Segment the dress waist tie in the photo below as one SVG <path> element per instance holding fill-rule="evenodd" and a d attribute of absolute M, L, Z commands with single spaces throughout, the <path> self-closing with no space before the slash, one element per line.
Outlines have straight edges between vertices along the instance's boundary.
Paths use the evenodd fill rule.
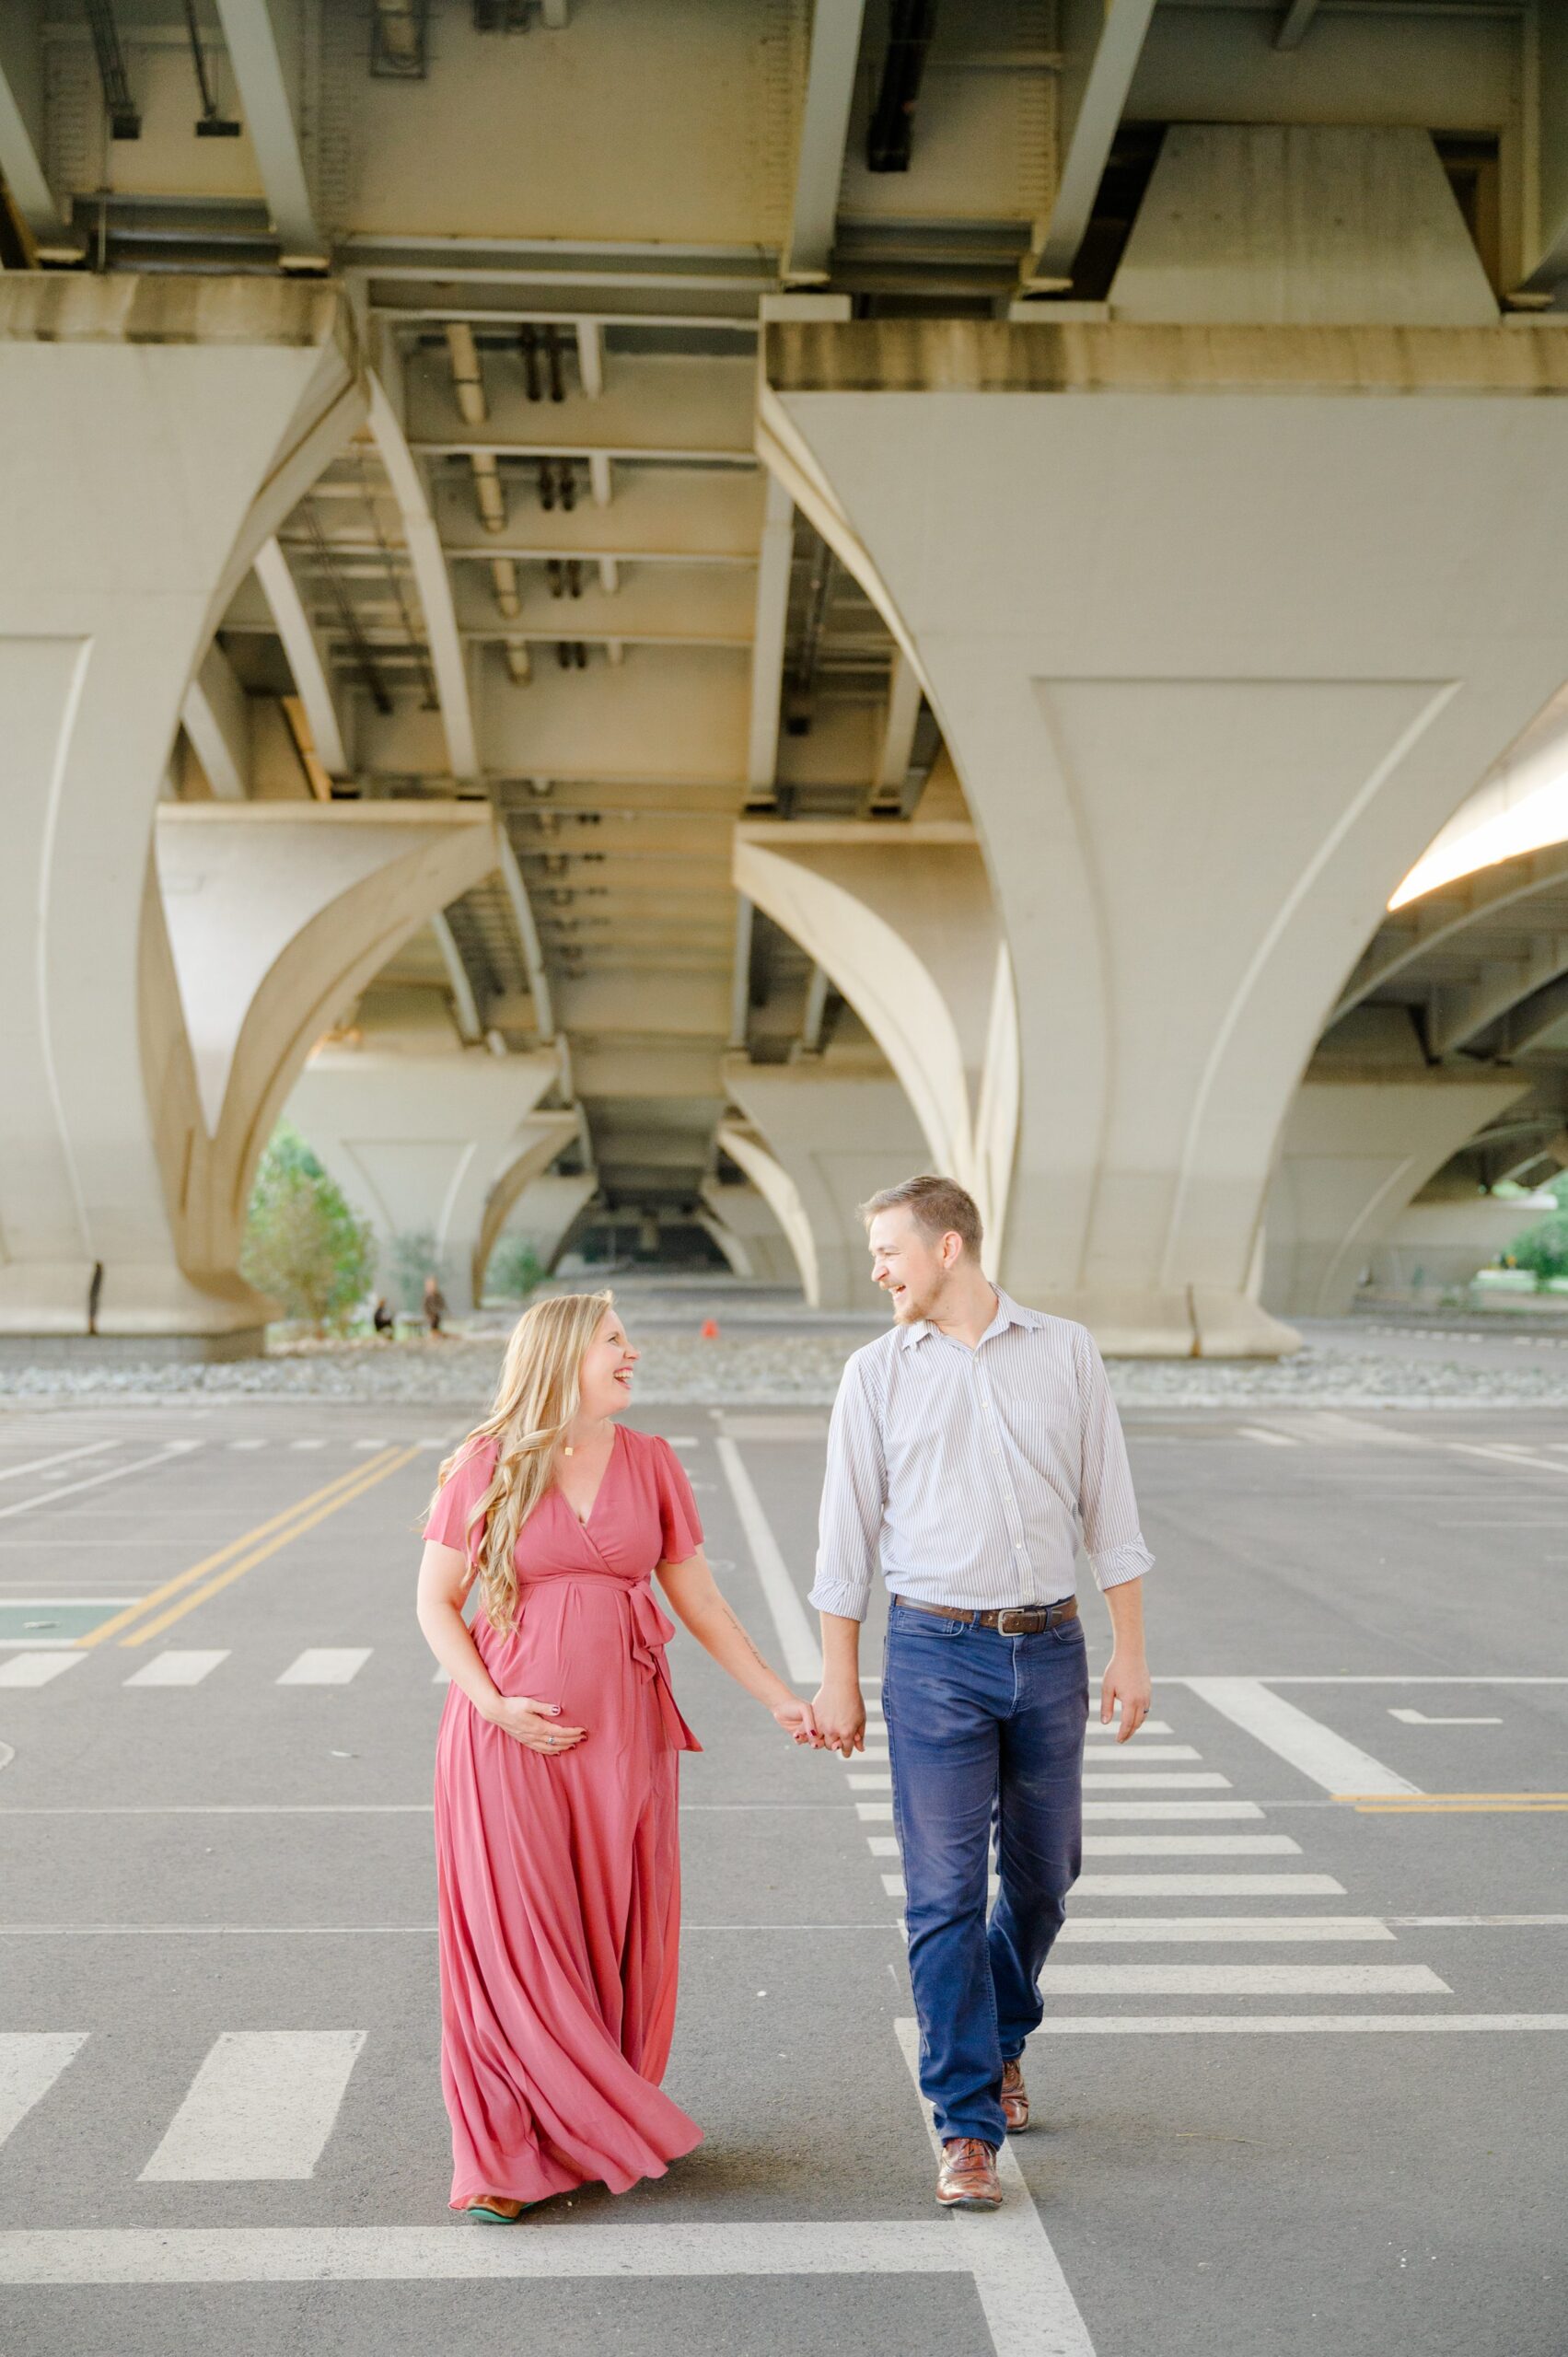
<path fill-rule="evenodd" d="M 676 1630 L 656 1600 L 649 1577 L 645 1577 L 627 1589 L 632 1626 L 632 1655 L 645 1673 L 656 1680 L 661 1715 L 671 1747 L 677 1750 L 700 1751 L 703 1747 L 684 1719 L 676 1702 L 664 1650 Z"/>

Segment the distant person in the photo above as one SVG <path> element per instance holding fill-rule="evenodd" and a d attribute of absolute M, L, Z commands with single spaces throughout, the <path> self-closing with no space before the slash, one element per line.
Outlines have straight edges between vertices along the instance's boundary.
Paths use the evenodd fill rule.
<path fill-rule="evenodd" d="M 651 1591 L 655 1571 L 672 1610 L 703 1647 L 799 1743 L 816 1742 L 813 1713 L 764 1662 L 713 1580 L 690 1482 L 668 1441 L 616 1424 L 630 1403 L 633 1351 L 608 1293 L 559 1295 L 530 1306 L 514 1328 L 491 1414 L 442 1467 L 419 1573 L 417 1616 L 433 1653 L 452 1676 L 436 1741 L 435 1809 L 445 2094 L 455 2153 L 450 2208 L 472 2219 L 509 2223 L 547 2197 L 598 2180 L 620 2193 L 693 2149 L 702 2131 L 660 2089 L 674 2026 L 679 1945 L 679 1754 L 701 1748 L 676 1705 L 663 1648 L 675 1631 Z M 470 1629 L 462 1608 L 477 1578 L 480 1600 Z"/>
<path fill-rule="evenodd" d="M 425 1278 L 423 1294 L 423 1313 L 430 1336 L 436 1337 L 442 1332 L 442 1321 L 447 1312 L 447 1305 L 436 1276 L 432 1274 Z"/>
<path fill-rule="evenodd" d="M 942 2148 L 935 2199 L 945 2207 L 992 2211 L 1003 2200 L 995 2158 L 1004 2138 L 1029 2126 L 1021 2056 L 1044 2011 L 1038 1982 L 1081 1864 L 1082 1766 L 1089 1682 L 1074 1575 L 1079 1532 L 1113 1621 L 1113 1651 L 1100 1688 L 1100 1724 L 1121 1704 L 1119 1743 L 1132 1736 L 1150 1708 L 1140 1576 L 1153 1562 L 1141 1535 L 1122 1434 L 1098 1350 L 1083 1325 L 1020 1306 L 982 1273 L 979 1208 L 954 1181 L 923 1175 L 885 1190 L 865 1205 L 874 1281 L 890 1295 L 894 1329 L 849 1358 L 832 1412 L 813 1601 L 820 1609 L 825 1672 L 815 1707 L 821 1741 L 846 1758 L 865 1746 L 857 1643 L 877 1562 L 891 1593 L 881 1696 L 889 1738 L 895 1828 L 903 1861 L 909 1961 L 920 2033 L 920 2079 Z M 987 1875 L 994 1827 L 1000 1889 L 987 1921 Z"/>
<path fill-rule="evenodd" d="M 385 1297 L 378 1295 L 375 1300 L 372 1316 L 373 1328 L 377 1336 L 389 1341 L 395 1339 L 395 1316 Z"/>

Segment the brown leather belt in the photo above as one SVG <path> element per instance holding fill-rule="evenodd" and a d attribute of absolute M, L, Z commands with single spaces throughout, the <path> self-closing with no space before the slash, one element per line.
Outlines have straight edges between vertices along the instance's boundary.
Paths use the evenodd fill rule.
<path fill-rule="evenodd" d="M 1078 1601 L 1075 1596 L 1046 1607 L 976 1610 L 917 1602 L 896 1593 L 892 1600 L 897 1606 L 1012 1634 L 1037 1634 L 1077 1617 Z"/>

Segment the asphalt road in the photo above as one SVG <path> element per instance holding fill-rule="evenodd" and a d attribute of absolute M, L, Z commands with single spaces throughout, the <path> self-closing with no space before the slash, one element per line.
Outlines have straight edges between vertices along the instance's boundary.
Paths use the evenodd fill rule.
<path fill-rule="evenodd" d="M 591 2189 L 506 2231 L 453 2222 L 439 2084 L 429 1794 L 440 1690 L 412 1613 L 418 1516 L 451 1426 L 404 1409 L 174 1404 L 0 1416 L 0 2351 L 5 2357 L 407 2356 L 508 2349 L 625 2357 L 984 2357 L 1562 2356 L 1568 2344 L 1565 1937 L 1568 1933 L 1568 1441 L 1560 1417 L 1493 1414 L 1128 1418 L 1148 1538 L 1156 1720 L 1121 1755 L 1091 1734 L 1089 1855 L 1028 2066 L 1040 2131 L 1015 2143 L 1009 2206 L 995 2219 L 936 2216 L 929 2145 L 906 2058 L 909 2015 L 885 1764 L 802 1756 L 681 1636 L 671 1652 L 681 1702 L 708 1748 L 684 1765 L 685 1928 L 681 2016 L 668 2085 L 708 2131 L 693 2156 L 619 2201 Z M 681 1409 L 645 1416 L 681 1446 L 722 1578 L 774 1659 L 800 1653 L 824 1415 Z M 1104 1663 L 1105 1617 L 1088 1599 L 1092 1662 Z"/>

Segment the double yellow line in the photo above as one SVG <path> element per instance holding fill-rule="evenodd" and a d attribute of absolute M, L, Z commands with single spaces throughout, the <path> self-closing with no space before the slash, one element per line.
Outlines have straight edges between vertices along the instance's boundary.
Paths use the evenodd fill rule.
<path fill-rule="evenodd" d="M 79 1647 L 92 1647 L 117 1636 L 123 1646 L 145 1643 L 323 1520 L 369 1491 L 420 1454 L 417 1446 L 384 1448 L 363 1463 L 199 1562 L 76 1641 Z"/>

